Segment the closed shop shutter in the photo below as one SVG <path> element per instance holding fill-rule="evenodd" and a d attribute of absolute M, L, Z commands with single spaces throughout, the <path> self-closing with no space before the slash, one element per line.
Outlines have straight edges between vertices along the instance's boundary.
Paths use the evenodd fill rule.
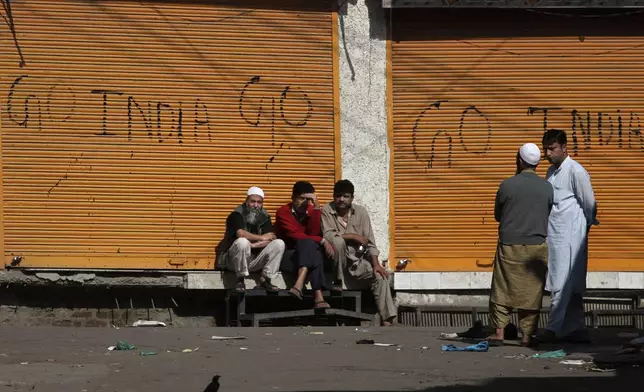
<path fill-rule="evenodd" d="M 3 1 L 5 19 L 0 27 L 1 60 L 3 213 L 5 262 L 21 255 L 21 267 L 196 269 L 214 268 L 214 249 L 223 236 L 226 215 L 243 202 L 248 186 L 258 185 L 266 191 L 266 207 L 273 215 L 277 207 L 289 200 L 293 182 L 304 178 L 315 185 L 324 201 L 330 199 L 335 176 L 339 175 L 337 133 L 334 43 L 335 19 L 331 1 L 280 0 L 266 1 L 124 1 L 43 0 L 14 2 Z"/>
<path fill-rule="evenodd" d="M 568 16 L 522 10 L 393 10 L 391 60 L 393 108 L 394 189 L 395 257 L 415 260 L 410 270 L 443 271 L 476 271 L 491 267 L 497 240 L 497 226 L 493 214 L 494 199 L 500 181 L 514 174 L 516 152 L 524 142 L 533 142 L 539 145 L 545 128 L 558 128 L 567 131 L 569 154 L 590 172 L 599 207 L 599 225 L 590 231 L 590 270 L 644 270 L 644 249 L 640 226 L 644 218 L 644 137 L 640 131 L 644 113 L 644 37 L 641 32 L 644 15 L 638 11 L 620 15 L 596 14 L 591 17 Z M 549 163 L 544 160 L 537 170 L 544 177 Z"/>

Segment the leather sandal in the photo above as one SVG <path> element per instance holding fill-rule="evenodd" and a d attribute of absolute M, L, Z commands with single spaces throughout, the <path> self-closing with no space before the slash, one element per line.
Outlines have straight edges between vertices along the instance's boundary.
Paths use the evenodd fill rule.
<path fill-rule="evenodd" d="M 266 290 L 268 292 L 279 292 L 280 289 L 276 286 L 272 284 L 270 279 L 266 277 L 262 277 L 264 278 L 260 278 L 260 286 Z"/>
<path fill-rule="evenodd" d="M 293 288 L 289 289 L 288 294 L 300 300 L 304 299 L 303 298 L 302 291 L 295 287 L 291 287 Z"/>
<path fill-rule="evenodd" d="M 325 301 L 319 301 L 314 303 L 314 309 L 326 309 L 330 308 L 330 305 Z"/>

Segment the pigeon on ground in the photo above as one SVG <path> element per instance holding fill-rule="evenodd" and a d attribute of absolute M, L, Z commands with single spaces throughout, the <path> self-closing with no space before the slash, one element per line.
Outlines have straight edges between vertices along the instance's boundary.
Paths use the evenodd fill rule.
<path fill-rule="evenodd" d="M 219 375 L 215 375 L 210 383 L 205 389 L 203 392 L 218 392 L 218 391 L 220 387 L 219 381 L 220 377 Z"/>

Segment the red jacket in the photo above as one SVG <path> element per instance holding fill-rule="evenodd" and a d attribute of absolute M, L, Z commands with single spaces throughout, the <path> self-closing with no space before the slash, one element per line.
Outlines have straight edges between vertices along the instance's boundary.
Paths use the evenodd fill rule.
<path fill-rule="evenodd" d="M 309 205 L 306 216 L 300 224 L 292 209 L 292 203 L 288 203 L 277 210 L 275 224 L 275 228 L 277 237 L 285 241 L 286 247 L 290 249 L 294 248 L 296 241 L 302 239 L 311 239 L 318 243 L 322 241 L 321 230 L 321 209 L 315 210 L 312 204 Z"/>

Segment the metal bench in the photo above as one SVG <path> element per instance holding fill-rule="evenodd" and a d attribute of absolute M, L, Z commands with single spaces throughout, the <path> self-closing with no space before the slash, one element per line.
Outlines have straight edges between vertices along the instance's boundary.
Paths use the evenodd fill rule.
<path fill-rule="evenodd" d="M 372 325 L 375 321 L 375 315 L 362 313 L 362 292 L 355 290 L 331 291 L 333 292 L 325 291 L 323 294 L 328 302 L 339 302 L 334 300 L 339 299 L 343 308 L 311 309 L 307 309 L 287 311 L 247 313 L 247 302 L 250 298 L 285 297 L 290 297 L 286 290 L 281 290 L 276 293 L 269 293 L 263 289 L 250 289 L 243 293 L 238 293 L 234 290 L 228 290 L 226 294 L 226 325 L 231 326 L 232 322 L 230 318 L 232 306 L 233 302 L 236 316 L 235 321 L 236 326 L 242 326 L 243 321 L 249 322 L 252 327 L 259 327 L 259 321 L 302 317 L 325 316 L 329 316 L 359 320 L 363 324 L 367 324 Z M 304 299 L 312 297 L 311 291 L 304 291 Z M 345 309 L 346 302 L 350 302 L 350 309 Z"/>

